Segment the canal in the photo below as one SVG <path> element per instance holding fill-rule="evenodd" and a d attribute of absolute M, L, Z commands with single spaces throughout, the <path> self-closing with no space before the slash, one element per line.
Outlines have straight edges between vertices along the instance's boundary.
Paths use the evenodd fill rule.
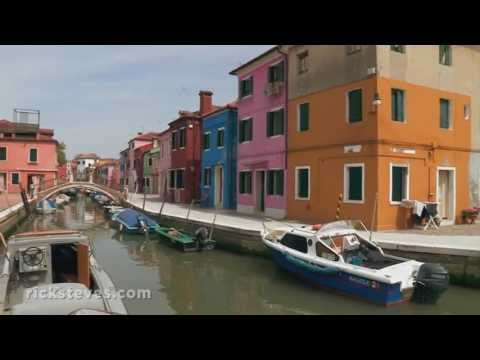
<path fill-rule="evenodd" d="M 480 314 L 480 290 L 452 286 L 436 306 L 406 304 L 389 308 L 375 306 L 309 286 L 276 267 L 272 261 L 260 257 L 239 255 L 218 249 L 202 253 L 182 253 L 156 240 L 154 236 L 150 237 L 120 234 L 109 226 L 104 216 L 103 209 L 87 197 L 80 195 L 77 200 L 71 202 L 55 214 L 46 216 L 34 215 L 18 227 L 18 232 L 57 229 L 72 229 L 84 231 L 94 243 L 96 257 L 111 277 L 118 289 L 150 289 L 151 299 L 124 299 L 129 314 Z"/>

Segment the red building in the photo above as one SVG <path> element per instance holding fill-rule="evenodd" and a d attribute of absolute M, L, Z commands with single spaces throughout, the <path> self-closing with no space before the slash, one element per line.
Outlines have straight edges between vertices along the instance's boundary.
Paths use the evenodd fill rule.
<path fill-rule="evenodd" d="M 13 122 L 4 119 L 0 121 L 0 191 L 5 191 L 9 193 L 16 193 L 20 192 L 22 188 L 30 191 L 33 184 L 38 190 L 40 186 L 52 186 L 57 180 L 58 163 L 57 162 L 57 150 L 58 142 L 53 137 L 55 132 L 51 129 L 43 129 L 39 127 L 39 123 Z"/>
<path fill-rule="evenodd" d="M 213 93 L 209 91 L 200 91 L 199 95 L 200 99 L 200 109 L 194 112 L 184 111 L 179 111 L 179 117 L 169 124 L 169 131 L 171 135 L 171 163 L 168 174 L 168 201 L 182 203 L 189 203 L 193 200 L 200 200 L 201 163 L 202 145 L 202 117 L 219 107 L 213 105 L 212 100 Z"/>

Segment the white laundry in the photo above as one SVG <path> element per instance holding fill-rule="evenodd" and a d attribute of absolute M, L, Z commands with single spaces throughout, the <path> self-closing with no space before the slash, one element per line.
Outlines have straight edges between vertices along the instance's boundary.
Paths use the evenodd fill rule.
<path fill-rule="evenodd" d="M 423 210 L 426 206 L 424 203 L 414 200 L 412 208 L 412 213 L 418 216 L 419 217 L 423 216 L 422 215 Z"/>

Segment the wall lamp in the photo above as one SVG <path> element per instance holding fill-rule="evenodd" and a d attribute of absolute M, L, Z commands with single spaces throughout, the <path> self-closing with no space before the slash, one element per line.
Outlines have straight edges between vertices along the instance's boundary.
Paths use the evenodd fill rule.
<path fill-rule="evenodd" d="M 382 100 L 377 92 L 376 92 L 373 99 L 372 104 L 374 107 L 378 107 L 379 106 L 382 104 Z"/>

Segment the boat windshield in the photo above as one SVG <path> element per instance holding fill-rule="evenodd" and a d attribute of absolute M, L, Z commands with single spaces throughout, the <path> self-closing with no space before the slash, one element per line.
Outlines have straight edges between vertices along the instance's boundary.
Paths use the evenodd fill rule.
<path fill-rule="evenodd" d="M 365 226 L 362 221 L 358 220 L 340 220 L 342 221 L 337 221 L 324 224 L 323 225 L 320 230 L 320 232 L 328 231 L 333 230 L 345 230 L 347 229 L 352 230 L 363 231 L 367 231 L 366 227 Z"/>

